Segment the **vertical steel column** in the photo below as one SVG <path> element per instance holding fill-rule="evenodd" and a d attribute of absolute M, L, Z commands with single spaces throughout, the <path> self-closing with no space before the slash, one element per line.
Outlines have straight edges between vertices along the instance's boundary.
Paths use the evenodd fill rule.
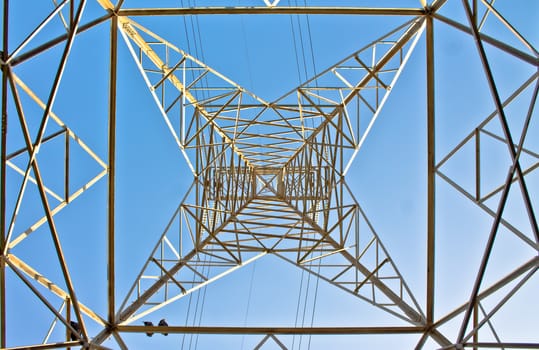
<path fill-rule="evenodd" d="M 66 320 L 68 325 L 71 325 L 71 302 L 69 297 L 68 296 L 65 300 L 66 306 Z M 66 342 L 68 342 L 71 340 L 71 336 L 72 332 L 69 327 L 66 327 Z M 71 350 L 70 346 L 65 349 L 67 350 Z"/>
<path fill-rule="evenodd" d="M 427 304 L 426 309 L 427 324 L 430 325 L 434 322 L 434 296 L 435 274 L 435 102 L 434 55 L 433 19 L 431 15 L 426 16 L 426 53 L 427 87 L 427 287 L 426 300 Z"/>
<path fill-rule="evenodd" d="M 2 65 L 2 92 L 1 101 L 2 105 L 1 138 L 0 193 L 0 248 L 3 253 L 6 236 L 5 227 L 6 221 L 6 157 L 7 153 L 6 149 L 7 143 L 7 92 L 8 88 L 7 83 L 7 65 Z M 0 259 L 0 348 L 6 348 L 6 312 L 5 308 L 6 304 L 5 295 L 6 290 L 5 279 L 5 262 L 3 256 Z M 4 0 L 3 13 L 3 45 L 1 58 L 3 62 L 7 62 L 8 52 L 8 20 L 9 0 Z"/>
<path fill-rule="evenodd" d="M 117 86 L 116 82 L 117 74 L 117 22 L 118 18 L 115 14 L 111 20 L 110 55 L 110 70 L 109 93 L 109 113 L 108 136 L 108 174 L 108 240 L 107 250 L 108 258 L 108 264 L 107 275 L 108 285 L 107 289 L 108 293 L 108 322 L 110 327 L 114 327 L 115 322 L 115 178 L 116 120 L 116 92 Z"/>

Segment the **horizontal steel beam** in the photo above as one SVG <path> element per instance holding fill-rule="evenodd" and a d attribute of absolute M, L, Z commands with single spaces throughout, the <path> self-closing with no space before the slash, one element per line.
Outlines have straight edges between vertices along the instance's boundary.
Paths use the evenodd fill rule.
<path fill-rule="evenodd" d="M 238 327 L 216 326 L 144 326 L 120 325 L 116 328 L 118 332 L 142 333 L 150 332 L 159 333 L 174 333 L 197 334 L 228 334 L 232 335 L 247 334 L 301 334 L 324 335 L 385 334 L 400 334 L 421 333 L 425 331 L 425 327 L 420 327 L 412 326 L 408 327 L 404 326 L 394 327 Z"/>
<path fill-rule="evenodd" d="M 492 343 L 482 342 L 478 342 L 476 343 L 465 343 L 464 346 L 467 347 L 471 347 L 475 348 L 479 347 L 482 348 L 488 348 L 509 349 L 539 349 L 539 343 L 510 343 L 506 342 L 502 343 Z"/>
<path fill-rule="evenodd" d="M 44 344 L 37 345 L 21 346 L 5 348 L 4 350 L 37 350 L 50 349 L 65 348 L 71 346 L 80 346 L 82 342 L 78 341 L 70 341 L 66 342 L 63 342 Z"/>
<path fill-rule="evenodd" d="M 239 14 L 302 14 L 325 15 L 380 15 L 385 16 L 389 15 L 400 16 L 420 16 L 426 13 L 423 8 L 374 8 L 352 7 L 198 7 L 194 8 L 142 8 L 122 9 L 117 14 L 121 16 L 162 16 L 185 15 L 210 15 Z"/>

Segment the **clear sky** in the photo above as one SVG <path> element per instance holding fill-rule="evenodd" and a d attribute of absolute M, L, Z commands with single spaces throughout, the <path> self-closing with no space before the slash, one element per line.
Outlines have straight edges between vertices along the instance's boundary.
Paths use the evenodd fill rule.
<path fill-rule="evenodd" d="M 213 15 L 207 16 L 136 18 L 136 21 L 266 101 L 274 101 L 303 82 L 410 19 L 396 16 Z M 421 306 L 425 311 L 426 269 L 426 109 L 425 36 L 424 32 L 345 179 Z M 118 86 L 116 213 L 116 292 L 118 304 L 122 301 L 192 182 L 192 174 L 170 133 L 121 35 L 118 48 Z M 348 326 L 401 325 L 405 323 L 271 255 L 265 257 L 135 323 L 166 318 L 171 325 L 288 326 Z M 437 164 L 495 110 L 472 37 L 436 19 L 435 26 L 436 122 L 436 160 Z M 436 180 L 436 320 L 468 300 L 492 222 L 490 216 L 439 176 Z M 106 21 L 76 37 L 53 110 L 100 159 L 107 162 L 107 135 L 110 22 Z M 54 217 L 79 300 L 106 319 L 106 285 L 107 179 L 106 175 Z M 8 346 L 37 343 L 43 339 L 54 317 L 8 268 L 7 277 Z M 539 281 L 536 274 L 492 320 L 503 342 L 539 342 L 537 336 L 539 304 L 535 302 Z M 125 334 L 124 339 L 131 349 L 216 349 L 253 349 L 264 336 L 201 336 Z M 366 348 L 407 349 L 415 347 L 420 335 L 398 335 L 390 336 L 348 336 L 278 337 L 290 349 Z M 484 281 L 487 286 L 538 254 L 536 250 L 506 228 L 501 228 Z M 42 226 L 11 252 L 65 289 L 47 226 Z M 536 72 L 537 68 L 494 47 L 485 47 L 503 101 Z M 63 46 L 59 45 L 13 68 L 13 72 L 43 100 L 47 97 Z M 481 192 L 485 194 L 503 184 L 510 161 L 505 145 L 482 133 Z M 536 48 L 539 43 L 539 2 L 498 0 L 494 7 Z M 29 3 L 10 2 L 9 47 L 12 52 L 54 7 L 51 1 L 32 2 L 32 11 L 26 11 Z M 474 138 L 438 169 L 464 190 L 475 194 Z M 62 194 L 63 138 L 44 144 L 38 156 L 45 184 L 54 191 Z M 75 143 L 71 142 L 71 191 L 75 191 L 104 169 Z M 534 240 L 518 186 L 512 186 L 504 218 L 526 237 Z M 43 215 L 35 185 L 29 183 L 14 230 L 14 238 Z M 126 0 L 123 7 L 264 6 L 261 1 L 201 2 L 193 0 L 149 2 Z M 518 140 L 537 78 L 510 106 L 506 112 L 514 139 Z M 485 21 L 483 32 L 529 55 L 533 55 L 492 13 Z M 531 153 L 521 156 L 524 170 L 539 163 L 539 124 L 535 110 L 524 146 Z M 13 152 L 24 146 L 12 98 L 8 104 L 10 119 L 7 153 Z M 58 15 L 24 48 L 23 53 L 65 32 Z M 19 88 L 32 136 L 36 133 L 43 111 Z M 9 224 L 22 177 L 8 167 L 7 214 Z M 420 7 L 420 0 L 356 1 L 352 6 Z M 466 25 L 461 1 L 450 0 L 438 13 Z M 537 170 L 525 175 L 534 209 L 538 207 L 539 180 Z M 105 14 L 97 2 L 91 0 L 84 11 L 82 24 Z M 462 316 L 442 328 L 450 339 L 455 340 Z M 483 129 L 503 136 L 496 118 Z M 99 332 L 101 327 L 85 317 L 91 336 Z M 12 161 L 24 169 L 29 158 L 25 154 Z M 499 194 L 484 202 L 487 207 L 495 211 Z M 304 2 L 282 0 L 278 6 L 304 6 Z M 63 339 L 62 327 L 56 327 L 50 341 Z M 53 121 L 48 122 L 46 136 L 60 129 Z M 497 296 L 484 302 L 487 311 L 495 305 Z M 46 292 L 55 307 L 60 308 L 61 301 Z M 279 348 L 270 339 L 262 349 Z M 430 340 L 425 348 L 434 349 L 438 346 Z M 112 339 L 103 345 L 118 348 Z M 328 5 L 318 0 L 314 5 Z"/>

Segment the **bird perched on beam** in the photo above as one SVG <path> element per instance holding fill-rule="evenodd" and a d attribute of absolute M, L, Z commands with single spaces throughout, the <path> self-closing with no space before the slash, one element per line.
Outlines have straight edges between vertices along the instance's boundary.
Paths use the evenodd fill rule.
<path fill-rule="evenodd" d="M 82 332 L 80 326 L 77 322 L 73 321 L 70 321 L 70 324 L 76 332 L 77 334 L 70 332 L 71 337 L 70 335 L 71 340 L 76 340 L 80 339 L 81 336 L 82 338 Z"/>
<path fill-rule="evenodd" d="M 144 321 L 144 325 L 147 326 L 154 326 L 153 323 L 154 322 L 148 321 Z M 152 337 L 153 336 L 153 332 L 146 332 L 146 334 L 148 337 Z"/>
<path fill-rule="evenodd" d="M 168 325 L 168 324 L 165 319 L 161 319 L 158 324 L 160 326 L 162 326 L 167 327 Z M 164 336 L 168 336 L 168 333 L 163 333 Z"/>

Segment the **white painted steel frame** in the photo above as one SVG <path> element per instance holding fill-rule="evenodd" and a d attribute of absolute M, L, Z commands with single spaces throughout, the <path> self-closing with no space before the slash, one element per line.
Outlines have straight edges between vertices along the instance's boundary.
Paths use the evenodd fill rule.
<path fill-rule="evenodd" d="M 67 335 L 76 330 L 69 324 L 71 306 L 82 330 L 78 340 L 55 344 L 27 345 L 29 349 L 67 348 L 75 346 L 102 348 L 99 344 L 112 335 L 121 349 L 128 348 L 121 336 L 122 332 L 149 332 L 228 334 L 266 334 L 257 349 L 270 339 L 284 349 L 278 334 L 393 334 L 416 333 L 421 336 L 416 348 L 423 348 L 429 336 L 443 349 L 484 348 L 539 348 L 539 343 L 510 343 L 481 341 L 479 329 L 486 324 L 494 330 L 490 318 L 538 271 L 539 261 L 537 255 L 489 287 L 482 287 L 482 280 L 499 226 L 503 225 L 534 250 L 539 250 L 539 235 L 536 215 L 525 177 L 539 167 L 539 154 L 523 146 L 527 133 L 539 91 L 538 74 L 534 74 L 505 101 L 501 99 L 483 46 L 490 45 L 519 59 L 523 64 L 539 67 L 539 52 L 488 0 L 461 0 L 468 22 L 460 23 L 437 13 L 447 1 L 437 0 L 417 8 L 289 7 L 267 2 L 265 7 L 123 8 L 123 1 L 97 0 L 109 13 L 86 24 L 78 23 L 87 1 L 63 0 L 15 50 L 9 46 L 9 0 L 4 0 L 2 68 L 1 212 L 0 219 L 0 348 L 7 348 L 5 291 L 9 288 L 5 280 L 6 269 L 11 269 L 66 328 Z M 367 73 L 362 80 L 352 82 L 339 72 L 341 62 L 318 76 L 332 76 L 343 85 L 336 87 L 314 85 L 317 77 L 275 102 L 264 101 L 140 25 L 135 19 L 140 16 L 220 15 L 244 14 L 275 15 L 281 14 L 405 16 L 412 19 L 400 29 L 402 35 L 378 62 L 368 63 L 355 56 L 355 70 Z M 354 239 L 355 222 L 361 217 L 369 222 L 345 182 L 345 175 L 382 107 L 424 28 L 426 48 L 427 106 L 427 288 L 424 314 L 372 227 L 372 238 L 365 251 L 375 246 L 380 255 L 372 269 L 363 265 L 358 243 Z M 127 44 L 170 130 L 196 179 L 175 213 L 186 222 L 185 237 L 191 237 L 193 248 L 190 252 L 176 251 L 165 231 L 122 305 L 118 308 L 116 302 L 115 254 L 116 112 L 117 48 L 120 36 Z M 269 253 L 273 254 L 409 322 L 406 327 L 162 327 L 134 326 L 130 323 Z M 435 75 L 434 27 L 438 20 L 470 35 L 475 41 L 496 109 L 464 140 L 437 164 L 435 157 Z M 443 317 L 435 315 L 435 199 L 437 175 L 494 218 L 479 271 L 468 302 Z M 108 161 L 104 162 L 51 111 L 72 44 L 78 34 L 110 20 L 110 49 Z M 53 216 L 107 174 L 108 201 L 107 315 L 100 316 L 78 300 L 63 253 Z M 44 223 L 49 227 L 67 290 L 61 288 L 9 251 Z M 13 71 L 17 66 L 57 45 L 65 46 L 52 88 L 44 103 Z M 505 182 L 488 194 L 481 194 L 480 137 L 490 137 L 506 145 L 512 160 Z M 65 137 L 65 194 L 56 193 L 43 184 L 35 154 L 41 145 L 58 137 Z M 444 165 L 471 139 L 476 145 L 475 193 L 469 193 L 442 170 Z M 71 138 L 104 169 L 77 191 L 69 193 L 69 146 Z M 46 216 L 14 238 L 12 229 L 21 199 L 29 182 L 37 186 Z M 535 87 L 520 140 L 516 144 L 507 125 L 504 109 L 530 85 Z M 502 218 L 509 188 L 517 182 L 520 189 L 533 235 L 522 232 Z M 492 14 L 523 44 L 527 52 L 482 33 L 484 18 Z M 30 139 L 20 95 L 20 89 L 43 108 L 41 126 L 34 141 Z M 67 33 L 27 51 L 23 49 L 54 16 L 62 16 Z M 371 123 L 365 134 L 354 133 L 347 105 L 355 100 L 367 104 L 373 112 Z M 14 213 L 9 220 L 6 211 L 6 170 L 9 166 L 23 177 Z M 25 148 L 7 153 L 8 119 L 11 115 L 10 124 L 18 121 L 25 135 Z M 210 75 L 226 84 L 227 88 L 211 92 L 211 98 L 199 98 L 196 87 L 199 79 Z M 388 263 L 409 299 L 388 288 L 378 271 Z M 335 276 L 309 269 L 309 262 L 320 261 L 322 267 L 336 267 L 323 263 L 325 258 L 337 256 L 343 259 L 337 265 L 342 271 Z M 70 306 L 63 316 L 32 283 L 32 279 L 52 292 Z M 515 285 L 489 313 L 483 308 L 481 301 L 516 280 Z M 397 312 L 359 293 L 366 285 L 386 295 L 397 308 Z M 448 339 L 439 331 L 442 324 L 464 315 L 457 339 Z M 181 105 L 183 119 L 179 133 L 172 126 L 167 114 L 176 102 Z M 145 304 L 161 288 L 176 288 L 179 292 L 146 309 Z M 153 50 L 156 41 L 182 57 L 178 62 L 168 62 Z M 367 101 L 359 91 L 369 83 L 384 94 L 381 99 Z M 175 274 L 187 268 L 204 279 L 189 286 Z M 93 339 L 87 333 L 82 313 L 104 327 Z M 385 65 L 403 52 L 390 82 L 381 78 Z M 500 119 L 504 136 L 495 135 L 483 127 L 496 116 Z M 166 106 L 160 92 L 166 88 L 176 90 L 178 97 L 172 105 Z M 159 249 L 171 249 L 178 259 L 173 266 L 158 254 Z M 44 135 L 44 129 L 51 118 L 63 129 L 54 135 Z M 10 159 L 26 153 L 29 159 L 26 168 L 19 168 Z M 150 288 L 129 299 L 144 279 L 155 280 Z M 519 157 L 524 153 L 536 160 L 527 169 L 522 168 Z M 501 193 L 497 210 L 490 209 L 484 202 Z M 161 271 L 159 276 L 145 276 L 144 271 L 152 263 Z M 161 78 L 153 83 L 146 75 L 151 68 L 161 71 Z M 253 126 L 281 131 L 265 134 L 248 131 Z M 266 227 L 283 231 L 279 236 L 260 232 Z M 349 271 L 356 271 L 355 280 L 338 280 Z M 265 138 L 268 151 L 261 153 L 256 143 Z M 323 120 L 318 128 L 309 127 L 306 120 Z M 155 67 L 145 66 L 139 59 L 143 53 Z M 212 263 L 199 259 L 204 254 L 216 258 Z M 217 270 L 214 275 L 202 273 L 201 267 Z M 367 51 L 382 43 L 381 39 L 363 48 Z M 47 196 L 55 198 L 60 204 L 53 208 Z M 481 3 L 486 9 L 481 21 L 478 8 Z M 69 19 L 63 16 L 61 10 L 69 5 Z M 14 100 L 15 111 L 8 110 L 9 98 Z M 188 82 L 186 71 L 199 76 Z M 255 118 L 241 118 L 242 113 L 252 112 Z M 353 152 L 349 159 L 344 158 L 345 151 Z"/>

